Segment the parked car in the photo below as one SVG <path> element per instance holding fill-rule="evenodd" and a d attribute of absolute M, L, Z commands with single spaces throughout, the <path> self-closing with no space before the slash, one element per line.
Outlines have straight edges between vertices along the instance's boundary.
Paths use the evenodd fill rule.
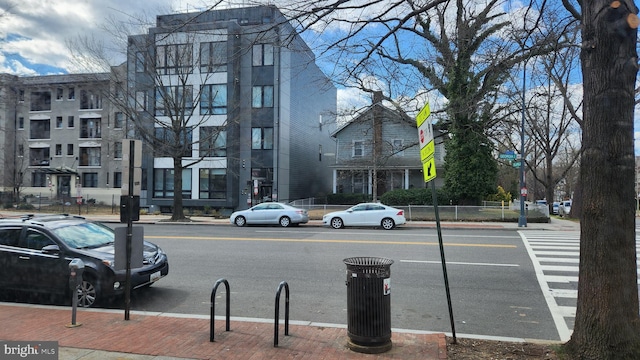
<path fill-rule="evenodd" d="M 0 219 L 0 268 L 2 272 L 0 279 L 0 290 L 14 290 L 58 296 L 66 296 L 71 299 L 69 263 L 74 259 L 80 259 L 84 264 L 82 282 L 77 289 L 78 306 L 90 307 L 124 293 L 126 274 L 126 266 L 115 266 L 115 231 L 100 223 L 88 221 L 80 216 L 58 215 L 26 216 L 18 218 L 10 218 Z M 149 242 L 143 242 L 143 267 L 131 268 L 131 289 L 148 286 L 168 274 L 169 266 L 167 257 L 160 247 Z"/>
<path fill-rule="evenodd" d="M 571 210 L 572 201 L 570 200 L 564 200 L 566 201 L 561 201 L 559 207 L 559 215 L 563 217 L 569 215 Z"/>
<path fill-rule="evenodd" d="M 273 202 L 266 202 L 254 206 L 246 210 L 237 211 L 232 213 L 230 217 L 230 222 L 240 227 L 247 225 L 278 225 L 285 227 L 307 223 L 309 220 L 308 212 L 306 210 L 294 207 L 283 203 Z"/>
<path fill-rule="evenodd" d="M 403 210 L 395 208 L 378 203 L 361 203 L 343 211 L 338 211 L 329 213 L 323 216 L 323 225 L 330 226 L 335 229 L 342 228 L 348 226 L 379 226 L 386 230 L 390 230 L 398 226 L 406 223 Z"/>
<path fill-rule="evenodd" d="M 552 208 L 553 214 L 558 215 L 559 213 L 560 202 L 553 202 Z"/>

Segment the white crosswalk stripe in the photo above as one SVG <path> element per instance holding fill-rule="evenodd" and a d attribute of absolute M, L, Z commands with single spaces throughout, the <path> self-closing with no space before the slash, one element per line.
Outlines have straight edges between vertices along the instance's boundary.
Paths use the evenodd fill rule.
<path fill-rule="evenodd" d="M 542 231 L 528 230 L 519 232 L 535 268 L 537 277 L 562 341 L 569 341 L 575 318 L 577 295 L 579 255 L 579 231 Z"/>
<path fill-rule="evenodd" d="M 580 231 L 544 231 L 528 230 L 518 232 L 520 235 L 532 261 L 540 285 L 562 341 L 568 341 L 572 332 L 576 311 L 579 264 Z M 640 251 L 640 244 L 635 247 Z M 638 262 L 640 266 L 640 255 Z"/>

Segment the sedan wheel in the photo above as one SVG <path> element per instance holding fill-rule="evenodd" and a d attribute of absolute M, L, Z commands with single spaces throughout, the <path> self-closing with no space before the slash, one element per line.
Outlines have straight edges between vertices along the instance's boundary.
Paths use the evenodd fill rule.
<path fill-rule="evenodd" d="M 394 222 L 391 218 L 384 218 L 381 222 L 381 224 L 382 228 L 386 230 L 390 230 L 394 228 L 395 227 L 395 223 Z"/>
<path fill-rule="evenodd" d="M 291 225 L 291 221 L 289 217 L 285 216 L 284 216 L 280 218 L 279 223 L 281 227 L 287 227 Z"/>
<path fill-rule="evenodd" d="M 78 301 L 77 303 L 78 307 L 92 307 L 96 303 L 98 295 L 94 280 L 91 278 L 86 278 L 88 279 L 83 279 L 82 284 L 78 286 L 76 290 L 76 294 Z"/>
<path fill-rule="evenodd" d="M 339 229 L 343 227 L 343 222 L 341 218 L 335 217 L 337 218 L 332 218 L 330 223 L 332 228 L 337 229 Z"/>
<path fill-rule="evenodd" d="M 235 225 L 239 227 L 243 227 L 246 223 L 246 219 L 242 216 L 237 216 L 235 220 Z"/>

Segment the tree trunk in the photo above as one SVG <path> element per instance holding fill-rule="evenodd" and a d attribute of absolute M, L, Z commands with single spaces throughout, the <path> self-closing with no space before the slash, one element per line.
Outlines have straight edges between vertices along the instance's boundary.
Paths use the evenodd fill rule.
<path fill-rule="evenodd" d="M 633 140 L 634 88 L 637 70 L 635 6 L 630 0 L 625 2 L 597 0 L 583 3 L 582 66 L 584 85 L 583 155 L 580 170 L 581 199 L 582 203 L 578 297 L 576 319 L 572 338 L 565 346 L 574 359 L 640 359 L 640 335 L 635 236 L 634 186 L 634 145 Z"/>
<path fill-rule="evenodd" d="M 174 185 L 173 208 L 171 220 L 174 221 L 184 220 L 186 218 L 184 214 L 183 202 L 182 191 L 182 157 L 173 157 L 174 167 Z"/>

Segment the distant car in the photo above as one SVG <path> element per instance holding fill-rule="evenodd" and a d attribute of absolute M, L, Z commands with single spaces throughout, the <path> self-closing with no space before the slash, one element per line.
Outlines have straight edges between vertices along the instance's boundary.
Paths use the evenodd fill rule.
<path fill-rule="evenodd" d="M 294 207 L 286 204 L 275 202 L 266 202 L 254 206 L 246 210 L 237 211 L 231 214 L 230 218 L 230 222 L 240 227 L 247 225 L 278 225 L 285 227 L 307 223 L 309 220 L 308 212 L 306 210 Z"/>
<path fill-rule="evenodd" d="M 558 215 L 559 213 L 560 202 L 553 202 L 553 209 L 552 207 L 553 214 Z"/>
<path fill-rule="evenodd" d="M 125 292 L 126 270 L 117 270 L 115 264 L 115 233 L 111 228 L 96 222 L 92 222 L 78 216 L 60 215 L 27 215 L 20 218 L 6 218 L 0 220 L 0 268 L 2 272 L 0 279 L 0 289 L 60 296 L 71 298 L 69 279 L 70 273 L 69 264 L 74 259 L 80 259 L 84 264 L 82 282 L 77 289 L 78 306 L 89 307 Z M 143 247 L 143 258 L 142 267 L 131 268 L 131 289 L 149 286 L 168 274 L 169 266 L 166 254 L 156 245 L 145 241 Z"/>
<path fill-rule="evenodd" d="M 323 225 L 337 229 L 349 226 L 379 226 L 386 230 L 390 230 L 398 226 L 406 223 L 403 210 L 377 203 L 361 203 L 343 211 L 338 211 L 329 213 L 323 216 Z"/>
<path fill-rule="evenodd" d="M 559 207 L 559 215 L 563 217 L 569 215 L 571 210 L 572 202 L 571 200 L 564 200 L 566 201 L 561 201 Z"/>

